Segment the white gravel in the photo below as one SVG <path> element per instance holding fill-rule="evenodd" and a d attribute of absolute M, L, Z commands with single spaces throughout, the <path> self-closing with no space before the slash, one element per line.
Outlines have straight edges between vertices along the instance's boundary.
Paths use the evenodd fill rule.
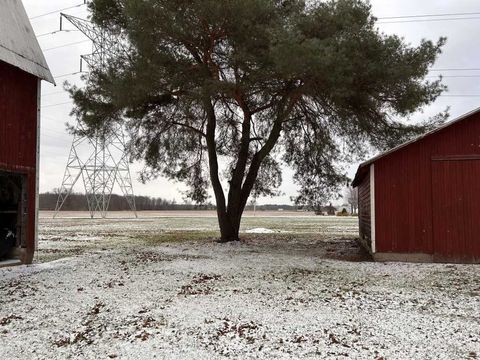
<path fill-rule="evenodd" d="M 75 239 L 76 230 L 44 225 L 41 246 L 59 247 L 89 243 L 88 251 L 55 261 L 0 270 L 0 359 L 224 359 L 342 359 L 471 359 L 480 357 L 480 266 L 465 265 L 350 262 L 331 259 L 327 255 L 338 250 L 358 251 L 353 242 L 336 237 L 301 241 L 294 238 L 275 240 L 275 233 L 267 239 L 226 245 L 207 242 L 166 243 L 150 247 L 125 232 L 123 236 L 106 230 L 96 237 L 88 231 L 88 220 L 77 220 L 84 231 Z M 139 221 L 132 232 L 142 232 Z"/>

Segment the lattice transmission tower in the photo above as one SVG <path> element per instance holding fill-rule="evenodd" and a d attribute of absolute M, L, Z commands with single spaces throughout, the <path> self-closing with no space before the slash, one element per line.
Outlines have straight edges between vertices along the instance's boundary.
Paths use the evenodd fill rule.
<path fill-rule="evenodd" d="M 107 131 L 99 130 L 92 136 L 83 136 L 85 128 L 81 122 L 77 121 L 76 129 L 72 143 L 55 210 L 54 218 L 62 208 L 66 200 L 71 194 L 76 183 L 82 179 L 85 191 L 91 219 L 98 213 L 105 219 L 108 210 L 112 192 L 115 184 L 118 184 L 130 208 L 137 217 L 134 193 L 129 166 L 128 155 L 123 126 L 119 125 Z M 60 31 L 63 31 L 63 20 L 65 19 L 73 25 L 90 39 L 93 44 L 93 53 L 81 56 L 80 71 L 83 71 L 83 60 L 91 68 L 106 68 L 109 59 L 120 51 L 124 51 L 121 39 L 95 26 L 89 21 L 62 13 L 60 17 Z"/>

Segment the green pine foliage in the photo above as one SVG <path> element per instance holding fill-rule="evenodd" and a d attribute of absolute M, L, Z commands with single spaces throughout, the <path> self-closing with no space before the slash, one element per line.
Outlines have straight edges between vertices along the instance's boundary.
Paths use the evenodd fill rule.
<path fill-rule="evenodd" d="M 87 126 L 88 131 L 108 130 L 114 122 L 123 122 L 130 131 L 132 158 L 145 161 L 144 181 L 160 175 L 186 183 L 190 189 L 186 196 L 199 203 L 207 201 L 209 187 L 213 187 L 223 241 L 236 240 L 242 214 L 250 194 L 275 194 L 281 182 L 281 166 L 286 163 L 295 169 L 295 179 L 301 187 L 298 203 L 316 202 L 318 196 L 327 198 L 347 181 L 340 163 L 349 159 L 362 156 L 369 147 L 386 149 L 436 126 L 442 117 L 417 125 L 406 125 L 404 119 L 435 100 L 445 88 L 439 81 L 428 81 L 424 79 L 446 40 L 423 41 L 417 46 L 411 46 L 398 36 L 385 35 L 376 28 L 369 3 L 361 0 L 302 1 L 297 0 L 95 0 L 90 3 L 91 20 L 108 32 L 117 35 L 124 50 L 111 55 L 107 68 L 93 69 L 86 89 L 70 88 L 76 106 L 74 112 Z"/>

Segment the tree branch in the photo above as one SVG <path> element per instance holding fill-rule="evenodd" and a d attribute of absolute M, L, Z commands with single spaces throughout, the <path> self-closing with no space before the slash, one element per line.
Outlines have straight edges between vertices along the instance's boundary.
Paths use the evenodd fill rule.
<path fill-rule="evenodd" d="M 244 115 L 242 126 L 242 134 L 240 142 L 240 147 L 238 155 L 238 159 L 232 175 L 228 197 L 228 207 L 229 215 L 236 219 L 242 214 L 238 210 L 241 197 L 241 190 L 249 155 L 251 122 L 252 116 L 248 106 L 242 94 L 237 92 L 235 95 L 235 99 L 242 110 Z"/>
<path fill-rule="evenodd" d="M 257 141 L 261 141 L 265 139 L 262 137 L 252 137 L 254 138 L 250 138 L 249 140 L 250 142 Z"/>
<path fill-rule="evenodd" d="M 206 138 L 209 161 L 210 176 L 217 203 L 217 213 L 220 218 L 225 218 L 226 212 L 225 195 L 219 177 L 219 170 L 215 137 L 216 127 L 216 119 L 215 110 L 208 95 L 209 94 L 204 94 L 203 102 L 207 113 L 207 125 Z"/>
<path fill-rule="evenodd" d="M 281 104 L 289 103 L 285 105 L 285 109 L 278 114 L 268 138 L 262 148 L 253 156 L 247 176 L 241 189 L 241 212 L 246 204 L 251 191 L 255 184 L 262 161 L 267 157 L 277 142 L 281 134 L 283 123 L 290 113 L 298 100 L 302 96 L 298 89 L 296 89 L 286 94 L 282 99 Z"/>
<path fill-rule="evenodd" d="M 170 122 L 172 125 L 176 125 L 184 127 L 193 131 L 206 138 L 207 136 L 205 133 L 198 129 L 192 126 L 187 124 L 174 121 L 170 121 Z"/>
<path fill-rule="evenodd" d="M 275 101 L 273 100 L 268 103 L 262 106 L 260 106 L 256 108 L 251 111 L 252 115 L 265 110 L 272 107 L 275 103 Z"/>

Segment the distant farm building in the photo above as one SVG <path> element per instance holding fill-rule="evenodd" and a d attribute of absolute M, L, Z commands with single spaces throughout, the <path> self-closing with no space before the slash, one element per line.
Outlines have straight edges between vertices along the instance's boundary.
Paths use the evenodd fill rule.
<path fill-rule="evenodd" d="M 360 165 L 352 185 L 359 190 L 359 208 L 360 240 L 378 261 L 464 262 L 480 263 L 480 108 L 420 137 L 397 147 Z"/>
<path fill-rule="evenodd" d="M 1 1 L 0 22 L 0 266 L 18 263 L 31 263 L 36 245 L 37 231 L 39 139 L 40 89 L 40 80 L 54 81 L 38 43 L 21 1 L 15 0 Z"/>

